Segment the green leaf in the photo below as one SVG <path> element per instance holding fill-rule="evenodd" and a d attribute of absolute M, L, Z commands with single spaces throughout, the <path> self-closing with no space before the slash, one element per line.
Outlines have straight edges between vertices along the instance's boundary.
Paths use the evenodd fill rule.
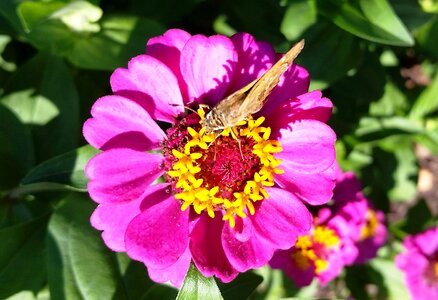
<path fill-rule="evenodd" d="M 21 3 L 28 1 L 29 0 L 9 0 L 5 1 L 0 1 L 0 14 L 4 16 L 6 18 L 16 31 L 21 33 L 23 30 L 21 22 L 19 17 L 16 12 L 17 8 L 20 4 Z"/>
<path fill-rule="evenodd" d="M 236 30 L 227 23 L 227 17 L 224 15 L 219 15 L 214 21 L 213 25 L 213 29 L 218 33 L 224 35 L 231 36 L 237 32 Z"/>
<path fill-rule="evenodd" d="M 2 103 L 15 113 L 17 117 L 31 129 L 34 141 L 38 141 L 35 146 L 37 161 L 42 161 L 70 150 L 76 148 L 79 129 L 79 113 L 77 92 L 70 73 L 62 59 L 41 53 L 29 61 L 18 70 L 5 92 L 5 96 L 1 99 Z"/>
<path fill-rule="evenodd" d="M 390 3 L 396 13 L 409 30 L 409 31 L 413 32 L 415 31 L 433 18 L 434 18 L 434 14 L 429 14 L 423 11 L 423 10 L 417 1 L 407 0 L 391 0 Z"/>
<path fill-rule="evenodd" d="M 24 2 L 19 5 L 17 9 L 17 13 L 19 17 L 25 31 L 28 32 L 35 26 L 50 17 L 51 14 L 65 6 L 65 2 L 61 1 L 53 1 L 49 2 Z"/>
<path fill-rule="evenodd" d="M 89 300 L 98 299 L 126 299 L 126 293 L 120 288 L 123 284 L 114 253 L 105 247 L 98 231 L 91 228 L 89 218 L 95 206 L 89 198 L 80 194 L 74 193 L 63 200 L 52 216 L 49 223 L 47 244 L 48 248 L 48 279 L 51 297 L 55 299 L 85 299 Z"/>
<path fill-rule="evenodd" d="M 435 42 L 435 38 L 438 33 L 438 19 L 437 14 L 434 14 L 432 19 L 416 31 L 415 35 L 417 42 L 418 46 L 428 54 L 434 58 L 438 58 L 438 43 Z"/>
<path fill-rule="evenodd" d="M 335 26 L 327 22 L 318 22 L 316 25 L 311 27 L 304 35 L 306 45 L 297 60 L 302 65 L 308 70 L 312 79 L 311 83 L 310 90 L 327 88 L 327 86 L 346 75 L 346 73 L 357 65 L 360 61 L 362 53 L 359 46 L 358 40 L 353 36 L 339 29 Z"/>
<path fill-rule="evenodd" d="M 123 277 L 124 287 L 127 293 L 128 299 L 141 299 L 146 293 L 148 291 L 157 284 L 148 279 L 147 269 L 146 269 L 145 265 L 137 261 L 132 260 L 124 253 L 116 253 L 120 271 Z M 174 293 L 171 299 L 175 299 L 177 292 L 174 288 L 172 290 Z M 151 299 L 156 299 L 156 297 Z"/>
<path fill-rule="evenodd" d="M 288 40 L 293 41 L 298 39 L 303 35 L 304 31 L 317 22 L 317 15 L 316 4 L 315 0 L 299 0 L 297 1 L 288 1 L 288 6 L 281 24 L 280 31 L 285 35 Z"/>
<path fill-rule="evenodd" d="M 7 46 L 11 41 L 12 40 L 10 36 L 4 35 L 0 35 L 0 68 L 8 72 L 11 72 L 16 70 L 16 66 L 14 62 L 10 62 L 4 59 L 3 54 L 4 51 Z M 3 86 L 0 86 L 0 92 L 2 87 Z"/>
<path fill-rule="evenodd" d="M 22 185 L 26 185 L 36 183 L 46 182 L 63 184 L 77 189 L 86 190 L 88 180 L 84 173 L 84 169 L 89 159 L 96 155 L 99 151 L 88 145 L 86 145 L 70 152 L 60 155 L 42 163 L 34 168 L 25 176 L 21 182 Z"/>
<path fill-rule="evenodd" d="M 428 148 L 433 154 L 438 156 L 438 118 L 433 118 L 435 119 L 430 119 L 426 124 L 426 130 L 423 135 L 418 135 L 415 137 L 417 142 Z"/>
<path fill-rule="evenodd" d="M 170 286 L 164 285 L 156 284 L 150 288 L 147 292 L 141 299 L 144 300 L 153 300 L 157 299 L 164 300 L 173 300 L 177 297 L 178 291 L 174 288 Z"/>
<path fill-rule="evenodd" d="M 189 269 L 184 280 L 184 282 L 180 290 L 176 299 L 179 300 L 185 300 L 208 299 L 224 299 L 221 295 L 220 291 L 213 277 L 206 278 L 201 274 L 193 264 L 191 264 Z"/>
<path fill-rule="evenodd" d="M 85 1 L 73 1 L 54 11 L 48 7 L 46 2 L 40 3 L 24 3 L 18 7 L 22 18 L 29 31 L 25 36 L 33 46 L 41 50 L 45 50 L 65 57 L 78 67 L 87 69 L 110 70 L 125 65 L 131 57 L 143 53 L 146 41 L 149 37 L 161 34 L 165 29 L 156 22 L 148 19 L 132 16 L 106 15 L 101 19 L 102 13 L 100 8 Z M 34 10 L 35 6 L 45 12 L 39 14 Z"/>
<path fill-rule="evenodd" d="M 381 117 L 386 116 L 388 117 L 396 115 L 405 115 L 408 109 L 409 105 L 406 94 L 402 91 L 392 82 L 388 81 L 384 87 L 384 92 L 381 98 L 377 101 L 370 104 L 369 110 L 369 114 L 372 116 Z M 367 84 L 364 85 L 368 86 Z"/>
<path fill-rule="evenodd" d="M 47 222 L 47 214 L 29 222 L 1 229 L 0 232 L 0 239 L 2 244 L 0 254 L 0 298 L 4 299 L 22 290 L 29 290 L 35 293 L 39 291 L 46 279 L 45 256 L 45 248 L 44 244 L 45 230 Z"/>
<path fill-rule="evenodd" d="M 404 281 L 403 274 L 400 270 L 395 267 L 394 261 L 390 261 L 380 258 L 376 258 L 370 261 L 370 266 L 381 274 L 380 283 L 384 285 L 388 292 L 388 299 L 406 300 L 410 299 L 409 294 L 406 288 Z"/>
<path fill-rule="evenodd" d="M 356 130 L 356 134 L 363 142 L 367 141 L 368 142 L 382 139 L 393 135 L 410 134 L 419 134 L 424 132 L 424 128 L 416 122 L 413 121 L 407 118 L 399 117 L 384 117 L 380 118 L 376 117 L 365 117 L 360 120 L 358 129 Z"/>
<path fill-rule="evenodd" d="M 225 300 L 230 299 L 248 299 L 249 297 L 260 284 L 263 280 L 262 276 L 257 275 L 252 272 L 248 272 L 241 274 L 235 279 L 231 282 L 226 284 L 218 282 L 218 286 L 221 292 L 223 297 Z"/>
<path fill-rule="evenodd" d="M 10 110 L 0 103 L 0 156 L 0 190 L 11 188 L 17 185 L 20 180 L 33 165 L 34 164 L 33 145 L 31 134 L 28 130 L 17 118 Z"/>
<path fill-rule="evenodd" d="M 331 20 L 335 24 L 341 28 L 357 36 L 367 40 L 383 44 L 398 46 L 411 46 L 415 43 L 412 38 L 391 7 L 385 0 L 369 0 L 367 4 L 363 1 L 359 1 L 362 11 L 345 1 L 339 2 L 323 0 L 318 0 L 318 11 L 323 15 Z"/>
<path fill-rule="evenodd" d="M 393 9 L 387 0 L 360 0 L 359 3 L 365 17 L 373 24 L 377 26 L 383 30 L 389 32 L 407 46 L 411 46 L 414 45 L 414 41 L 412 37 L 409 32 L 399 18 L 395 13 Z"/>
<path fill-rule="evenodd" d="M 100 24 L 102 28 L 100 32 L 92 36 L 84 38 L 80 38 L 75 41 L 74 46 L 65 53 L 66 57 L 74 64 L 78 67 L 88 69 L 111 70 L 121 66 L 125 66 L 132 56 L 143 54 L 147 39 L 153 36 L 159 35 L 164 31 L 163 27 L 154 21 L 142 18 L 127 16 L 105 16 Z"/>
<path fill-rule="evenodd" d="M 398 143 L 398 146 L 394 153 L 397 160 L 396 168 L 392 173 L 394 184 L 392 188 L 388 192 L 388 197 L 395 200 L 400 201 L 407 201 L 412 200 L 415 196 L 417 192 L 417 181 L 418 171 L 417 160 L 415 154 L 412 150 L 410 141 L 404 145 L 402 143 Z"/>
<path fill-rule="evenodd" d="M 427 88 L 422 92 L 413 105 L 411 110 L 409 116 L 414 119 L 420 119 L 431 113 L 436 113 L 438 110 L 438 73 L 433 80 Z"/>
<path fill-rule="evenodd" d="M 95 32 L 99 31 L 100 27 L 96 22 L 101 18 L 103 13 L 100 8 L 86 1 L 78 0 L 70 2 L 61 1 L 41 2 L 27 2 L 20 4 L 17 10 L 26 32 L 30 32 L 38 25 L 51 20 L 59 20 L 64 24 L 72 31 L 80 33 Z"/>

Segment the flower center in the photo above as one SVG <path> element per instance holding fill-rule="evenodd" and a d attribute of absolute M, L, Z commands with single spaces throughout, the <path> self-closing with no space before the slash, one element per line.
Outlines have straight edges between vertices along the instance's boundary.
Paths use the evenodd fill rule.
<path fill-rule="evenodd" d="M 429 263 L 426 269 L 425 270 L 424 276 L 426 280 L 427 283 L 432 286 L 438 285 L 438 251 L 429 258 Z"/>
<path fill-rule="evenodd" d="M 172 190 L 176 198 L 182 201 L 182 210 L 192 207 L 196 213 L 200 214 L 205 210 L 213 219 L 216 211 L 224 211 L 222 220 L 228 220 L 231 227 L 235 226 L 236 215 L 242 218 L 255 213 L 254 202 L 270 198 L 264 187 L 274 185 L 274 174 L 280 174 L 284 171 L 278 168 L 281 161 L 274 157 L 275 153 L 282 151 L 279 141 L 269 139 L 271 131 L 269 127 L 259 126 L 265 121 L 263 116 L 254 121 L 251 117 L 246 121 L 241 121 L 236 126 L 224 129 L 220 134 L 207 134 L 201 124 L 206 112 L 199 108 L 198 114 L 192 113 L 185 117 L 177 124 L 167 131 L 168 140 L 163 143 L 163 152 L 165 157 L 164 166 L 166 172 L 165 179 L 172 184 Z"/>
<path fill-rule="evenodd" d="M 366 215 L 366 223 L 361 229 L 360 241 L 362 241 L 375 236 L 377 228 L 379 222 L 378 221 L 376 212 L 372 209 L 368 209 Z"/>
<path fill-rule="evenodd" d="M 319 274 L 328 268 L 328 257 L 331 251 L 335 250 L 339 247 L 340 240 L 335 231 L 324 226 L 320 225 L 321 226 L 316 226 L 312 233 L 298 237 L 297 241 L 291 254 L 291 257 L 295 263 L 300 269 L 304 270 L 313 264 L 315 268 L 315 273 Z"/>

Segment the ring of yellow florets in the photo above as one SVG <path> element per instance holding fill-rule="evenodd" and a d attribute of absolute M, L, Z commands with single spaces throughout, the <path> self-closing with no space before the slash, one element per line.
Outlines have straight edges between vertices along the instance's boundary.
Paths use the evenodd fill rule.
<path fill-rule="evenodd" d="M 362 241 L 375 236 L 379 223 L 376 212 L 372 209 L 368 209 L 366 215 L 366 222 L 362 228 L 361 227 L 360 241 Z"/>
<path fill-rule="evenodd" d="M 207 134 L 202 126 L 197 130 L 191 127 L 187 128 L 188 138 L 182 150 L 172 149 L 171 152 L 174 157 L 174 162 L 167 175 L 175 180 L 175 187 L 177 191 L 175 198 L 181 200 L 183 211 L 192 206 L 195 212 L 199 214 L 206 211 L 212 219 L 215 215 L 215 211 L 224 210 L 223 221 L 228 220 L 231 227 L 235 226 L 236 216 L 244 218 L 249 214 L 254 215 L 255 211 L 254 203 L 261 200 L 270 198 L 264 187 L 274 186 L 274 174 L 282 174 L 283 170 L 278 167 L 282 161 L 275 158 L 274 154 L 282 151 L 280 143 L 275 140 L 269 140 L 271 132 L 270 127 L 263 127 L 259 126 L 265 121 L 264 116 L 254 120 L 250 118 L 246 121 L 242 121 L 232 128 L 227 128 L 219 134 Z M 256 166 L 258 170 L 254 171 L 253 177 L 243 183 L 241 189 L 229 192 L 230 197 L 224 197 L 218 186 L 198 175 L 203 174 L 200 162 L 210 147 L 215 147 L 215 143 L 219 144 L 221 138 L 231 137 L 235 139 L 251 139 L 252 151 L 251 155 L 257 158 L 259 162 Z M 199 108 L 200 125 L 205 116 L 205 112 Z M 241 159 L 246 159 L 240 148 Z"/>
<path fill-rule="evenodd" d="M 340 239 L 334 230 L 331 229 L 320 225 L 316 227 L 310 235 L 299 236 L 292 252 L 291 257 L 300 269 L 305 270 L 313 264 L 315 268 L 315 273 L 319 274 L 328 268 L 327 256 L 330 251 L 339 247 Z"/>

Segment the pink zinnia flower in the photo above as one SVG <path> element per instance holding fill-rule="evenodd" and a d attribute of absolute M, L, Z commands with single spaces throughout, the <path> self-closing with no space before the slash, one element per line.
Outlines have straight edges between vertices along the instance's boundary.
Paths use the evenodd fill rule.
<path fill-rule="evenodd" d="M 358 264 L 362 264 L 375 257 L 378 251 L 386 241 L 387 231 L 384 221 L 384 216 L 383 212 L 374 208 L 372 204 L 363 194 L 361 190 L 361 184 L 357 179 L 353 172 L 349 172 L 343 173 L 339 172 L 336 186 L 334 192 L 334 203 L 333 208 L 336 214 L 344 219 L 344 226 L 338 230 L 341 230 L 353 240 L 358 250 L 358 254 L 353 263 Z M 342 221 L 337 224 L 342 224 Z"/>
<path fill-rule="evenodd" d="M 311 225 L 311 216 L 304 204 L 316 205 L 326 203 L 331 197 L 336 175 L 333 167 L 335 134 L 325 123 L 331 114 L 332 103 L 318 91 L 308 92 L 309 76 L 305 69 L 294 64 L 282 77 L 278 86 L 272 92 L 263 110 L 256 116 L 216 136 L 206 133 L 200 122 L 205 115 L 199 104 L 213 106 L 225 97 L 263 74 L 279 57 L 269 44 L 255 40 L 250 34 L 241 33 L 229 38 L 219 35 L 208 37 L 174 29 L 147 42 L 146 54 L 135 57 L 130 61 L 127 68 L 119 68 L 111 75 L 111 85 L 114 95 L 103 97 L 97 100 L 92 109 L 92 117 L 85 123 L 83 131 L 88 143 L 104 151 L 89 161 L 85 171 L 89 179 L 88 189 L 92 199 L 99 204 L 91 218 L 92 225 L 102 231 L 104 242 L 115 251 L 126 251 L 130 257 L 145 264 L 152 279 L 158 282 L 170 281 L 177 286 L 181 285 L 191 259 L 204 276 L 215 276 L 227 283 L 241 272 L 267 264 L 275 250 L 291 248 L 298 236 L 307 232 Z M 185 113 L 185 106 L 198 111 Z"/>
<path fill-rule="evenodd" d="M 314 225 L 309 233 L 298 237 L 296 244 L 291 249 L 277 251 L 270 262 L 271 267 L 284 270 L 285 274 L 294 282 L 297 287 L 309 286 L 315 277 L 321 285 L 326 285 L 332 280 L 340 274 L 344 266 L 350 264 L 357 256 L 357 249 L 352 241 L 343 229 L 345 222 L 340 216 L 334 215 L 329 207 L 323 206 L 316 213 Z"/>
<path fill-rule="evenodd" d="M 316 213 L 314 225 L 311 231 L 305 235 L 299 237 L 295 245 L 290 249 L 277 252 L 269 264 L 273 267 L 284 270 L 287 276 L 291 278 L 298 287 L 307 286 L 316 278 L 321 285 L 325 285 L 339 275 L 344 267 L 356 263 L 363 263 L 374 257 L 378 249 L 384 244 L 386 237 L 386 228 L 383 223 L 383 213 L 371 207 L 371 203 L 362 195 L 360 183 L 352 172 L 343 173 L 336 164 L 337 182 L 334 192 L 332 203 L 320 207 Z"/>
<path fill-rule="evenodd" d="M 438 299 L 438 227 L 428 229 L 424 232 L 415 235 L 407 236 L 403 243 L 404 247 L 404 252 L 400 254 L 396 257 L 396 264 L 404 273 L 405 281 L 412 298 L 418 300 L 423 300 Z"/>

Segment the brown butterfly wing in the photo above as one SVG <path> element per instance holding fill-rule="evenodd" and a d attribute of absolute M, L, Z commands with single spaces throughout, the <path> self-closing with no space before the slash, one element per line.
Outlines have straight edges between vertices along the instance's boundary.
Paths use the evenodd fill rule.
<path fill-rule="evenodd" d="M 241 112 L 240 107 L 247 97 L 253 86 L 258 82 L 260 78 L 258 78 L 250 83 L 244 87 L 238 90 L 224 99 L 219 102 L 213 109 L 214 113 L 220 116 L 227 127 L 234 126 L 238 122 L 244 119 L 248 114 Z"/>
<path fill-rule="evenodd" d="M 296 44 L 278 61 L 267 71 L 259 78 L 252 82 L 246 87 L 250 86 L 249 90 L 246 91 L 247 95 L 240 106 L 237 114 L 247 116 L 256 113 L 263 107 L 266 102 L 268 97 L 274 88 L 274 87 L 278 85 L 281 75 L 288 69 L 304 47 L 304 40 L 302 40 Z"/>

